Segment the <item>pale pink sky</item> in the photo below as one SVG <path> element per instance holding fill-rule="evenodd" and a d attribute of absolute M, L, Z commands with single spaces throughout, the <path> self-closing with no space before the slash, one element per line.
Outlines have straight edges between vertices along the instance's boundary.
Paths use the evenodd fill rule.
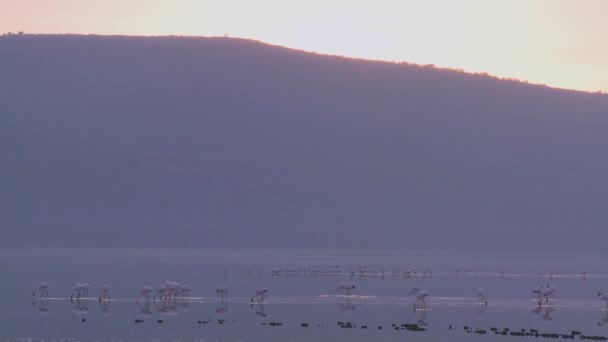
<path fill-rule="evenodd" d="M 0 0 L 0 32 L 21 31 L 28 33 L 85 33 L 139 35 L 224 35 L 251 38 L 300 49 L 356 57 L 424 63 L 528 80 L 558 87 L 586 90 L 608 89 L 608 0 L 322 0 L 293 1 L 287 0 Z"/>

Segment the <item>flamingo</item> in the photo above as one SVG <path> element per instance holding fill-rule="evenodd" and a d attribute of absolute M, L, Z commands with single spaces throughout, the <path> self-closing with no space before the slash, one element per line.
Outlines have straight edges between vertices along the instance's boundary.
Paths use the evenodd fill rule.
<path fill-rule="evenodd" d="M 554 295 L 557 290 L 557 288 L 551 285 L 547 284 L 545 287 L 544 295 L 545 299 L 545 302 L 548 303 L 552 300 Z"/>
<path fill-rule="evenodd" d="M 424 290 L 420 287 L 415 286 L 412 290 L 409 295 L 414 297 L 416 299 L 416 303 L 414 304 L 418 304 L 422 307 L 420 308 L 425 308 L 426 306 L 425 298 L 429 296 L 429 293 Z M 416 307 L 414 307 L 414 310 L 416 310 Z"/>
<path fill-rule="evenodd" d="M 598 295 L 599 299 L 606 302 L 606 308 L 608 311 L 608 293 L 604 292 L 599 292 Z"/>
<path fill-rule="evenodd" d="M 47 282 L 40 282 L 32 292 L 33 296 L 36 296 L 36 292 L 37 292 L 39 297 L 41 297 L 41 298 L 45 296 L 48 297 L 48 286 L 49 286 Z"/>
<path fill-rule="evenodd" d="M 99 302 L 105 301 L 109 301 L 110 299 L 110 297 L 109 293 L 112 288 L 109 284 L 104 284 L 101 289 L 101 294 L 99 297 Z"/>
<path fill-rule="evenodd" d="M 351 282 L 348 282 L 340 284 L 336 290 L 338 292 L 342 295 L 350 296 L 352 295 L 352 291 L 355 287 L 355 284 Z"/>
<path fill-rule="evenodd" d="M 77 298 L 75 299 L 80 299 L 81 295 L 82 295 L 84 290 L 83 285 L 82 283 L 76 283 L 74 287 L 73 286 L 73 291 L 74 291 L 70 297 L 71 302 L 75 296 Z"/>
<path fill-rule="evenodd" d="M 150 295 L 153 291 L 153 289 L 149 286 L 145 285 L 141 290 L 141 296 L 139 296 L 136 300 L 137 304 L 139 302 L 140 298 L 144 297 L 146 302 L 149 302 Z"/>
<path fill-rule="evenodd" d="M 542 301 L 544 287 L 542 286 L 538 286 L 532 290 L 533 293 L 537 295 L 538 304 L 540 305 Z"/>
<path fill-rule="evenodd" d="M 89 283 L 85 282 L 80 285 L 82 285 L 83 295 L 84 297 L 88 297 L 89 295 L 89 290 L 91 287 L 91 285 Z"/>
<path fill-rule="evenodd" d="M 165 283 L 167 287 L 167 291 L 168 295 L 169 298 L 173 298 L 178 297 L 180 291 L 180 285 L 178 282 L 170 281 L 166 281 Z"/>
<path fill-rule="evenodd" d="M 153 301 L 156 301 L 157 298 L 159 298 L 162 300 L 164 300 L 169 290 L 169 289 L 166 283 L 164 284 L 162 284 L 156 289 L 156 293 L 154 297 L 153 296 Z"/>
<path fill-rule="evenodd" d="M 220 296 L 220 298 L 222 301 L 227 300 L 228 294 L 229 294 L 229 290 L 228 287 L 224 286 L 221 286 L 216 289 L 216 293 Z"/>
<path fill-rule="evenodd" d="M 485 291 L 483 289 L 479 288 L 480 289 L 477 289 L 478 300 L 481 302 L 483 302 L 487 307 L 488 303 L 487 300 L 485 296 Z"/>
<path fill-rule="evenodd" d="M 179 287 L 180 289 L 181 295 L 184 297 L 189 297 L 190 295 L 191 290 L 192 292 L 192 287 L 188 284 L 183 284 Z"/>
<path fill-rule="evenodd" d="M 265 296 L 268 292 L 268 289 L 267 289 L 263 287 L 259 287 L 256 291 L 254 295 L 254 296 L 251 297 L 251 303 L 254 303 L 254 299 L 257 299 L 257 303 L 260 304 L 262 303 L 265 298 Z"/>

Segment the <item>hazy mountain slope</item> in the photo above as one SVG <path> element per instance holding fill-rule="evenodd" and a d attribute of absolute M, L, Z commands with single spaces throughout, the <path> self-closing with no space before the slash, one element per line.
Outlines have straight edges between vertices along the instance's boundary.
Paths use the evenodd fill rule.
<path fill-rule="evenodd" d="M 0 246 L 136 246 L 352 248 L 402 248 L 605 249 L 608 187 L 608 96 L 584 94 L 435 69 L 315 55 L 244 40 L 219 38 L 147 38 L 68 36 L 0 37 L 0 180 L 0 226 L 3 233 Z"/>

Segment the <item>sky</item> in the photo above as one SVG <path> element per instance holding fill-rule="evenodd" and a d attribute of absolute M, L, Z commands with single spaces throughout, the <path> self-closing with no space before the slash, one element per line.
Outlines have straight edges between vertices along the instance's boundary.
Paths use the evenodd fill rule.
<path fill-rule="evenodd" d="M 304 50 L 355 57 L 427 64 L 520 79 L 556 87 L 592 91 L 608 91 L 608 22 L 604 19 L 608 10 L 608 0 L 431 0 L 325 0 L 321 1 L 255 0 L 0 0 L 0 32 L 111 34 L 138 35 L 180 35 L 245 37 Z"/>

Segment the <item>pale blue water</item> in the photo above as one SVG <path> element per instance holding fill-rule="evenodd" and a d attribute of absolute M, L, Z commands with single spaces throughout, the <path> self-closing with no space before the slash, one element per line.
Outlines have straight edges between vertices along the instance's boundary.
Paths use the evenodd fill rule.
<path fill-rule="evenodd" d="M 576 329 L 587 335 L 608 336 L 608 316 L 596 293 L 608 288 L 608 269 L 605 255 L 490 255 L 486 253 L 389 253 L 289 251 L 217 251 L 146 249 L 0 249 L 0 268 L 2 275 L 0 322 L 0 341 L 373 341 L 401 341 L 408 338 L 425 341 L 505 340 L 522 338 L 513 336 L 498 336 L 489 331 L 490 327 L 507 328 L 511 330 L 536 329 L 542 332 L 566 333 Z M 158 286 L 167 279 L 190 284 L 193 288 L 190 299 L 166 307 L 150 302 L 150 316 L 143 314 L 135 299 L 144 285 Z M 73 304 L 69 299 L 74 283 L 85 281 L 93 285 L 91 297 L 98 296 L 102 283 L 112 284 L 112 301 L 104 306 L 94 299 Z M 553 305 L 535 313 L 536 305 L 531 290 L 540 284 L 551 284 L 558 288 Z M 408 294 L 415 285 L 424 287 L 430 294 L 425 311 L 414 311 Z M 249 298 L 258 286 L 269 288 L 269 296 L 264 307 L 249 305 Z M 230 288 L 227 314 L 220 315 L 215 311 L 221 307 L 215 291 L 222 284 Z M 356 285 L 353 297 L 348 299 L 336 295 L 334 290 L 341 281 L 353 281 Z M 31 291 L 39 281 L 48 281 L 50 300 L 36 300 Z M 392 324 L 423 324 L 427 330 L 420 332 L 393 330 Z M 489 302 L 487 309 L 476 301 L 477 288 L 484 288 Z M 272 269 L 283 271 L 287 268 L 300 269 L 299 275 L 273 274 Z M 485 335 L 466 333 L 463 326 L 489 330 Z M 339 273 L 312 276 L 312 270 L 335 270 L 337 266 Z M 339 327 L 337 321 L 357 323 L 349 329 Z M 416 274 L 403 275 L 405 269 L 416 269 Z M 281 322 L 282 326 L 269 326 L 270 322 Z M 217 318 L 227 320 L 219 325 Z M 433 274 L 422 273 L 429 268 Z"/>

